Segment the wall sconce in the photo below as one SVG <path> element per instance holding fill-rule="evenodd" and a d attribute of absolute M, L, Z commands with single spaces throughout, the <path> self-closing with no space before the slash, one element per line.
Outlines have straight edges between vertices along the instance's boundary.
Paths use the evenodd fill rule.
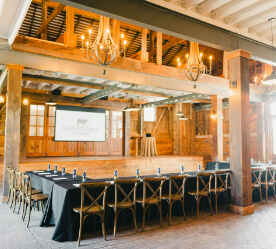
<path fill-rule="evenodd" d="M 211 113 L 211 117 L 212 119 L 216 118 L 216 112 L 214 110 L 212 115 Z"/>
<path fill-rule="evenodd" d="M 229 95 L 231 95 L 233 91 L 232 89 L 238 88 L 237 87 L 237 81 L 230 81 L 229 86 Z"/>
<path fill-rule="evenodd" d="M 23 105 L 28 105 L 29 103 L 28 99 L 26 98 L 24 98 L 23 103 Z"/>
<path fill-rule="evenodd" d="M 2 97 L 2 93 L 1 92 L 0 99 L 0 103 L 4 103 L 4 100 L 5 102 L 3 95 Z"/>

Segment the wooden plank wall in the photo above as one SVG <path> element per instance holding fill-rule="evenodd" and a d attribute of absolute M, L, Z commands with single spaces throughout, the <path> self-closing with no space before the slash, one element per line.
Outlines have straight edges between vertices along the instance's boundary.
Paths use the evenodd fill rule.
<path fill-rule="evenodd" d="M 86 171 L 87 177 L 94 178 L 113 178 L 114 174 L 114 170 L 117 169 L 119 177 L 128 176 L 132 175 L 135 176 L 137 167 L 140 171 L 140 175 L 149 175 L 156 174 L 159 167 L 161 168 L 161 173 L 180 172 L 181 166 L 185 165 L 185 171 L 196 171 L 198 163 L 202 165 L 203 160 L 202 156 L 161 156 L 157 157 L 143 157 L 136 159 L 127 159 L 123 158 L 120 160 L 108 159 L 110 160 L 86 160 L 80 161 L 76 160 L 72 161 L 66 161 L 60 162 L 50 161 L 52 169 L 56 163 L 59 171 L 60 171 L 64 165 L 66 168 L 66 172 L 72 173 L 74 168 L 76 169 L 78 175 L 82 175 L 82 171 Z M 20 163 L 19 167 L 19 171 L 23 172 L 31 170 L 47 170 L 47 162 L 35 162 L 31 163 Z M 1 163 L 0 167 L 3 165 Z"/>
<path fill-rule="evenodd" d="M 143 135 L 144 137 L 146 133 L 151 133 L 153 137 L 157 138 L 156 139 L 156 143 L 158 156 L 159 155 L 172 155 L 173 153 L 173 139 L 170 130 L 169 118 L 171 110 L 170 111 L 168 107 L 157 107 L 156 110 L 156 121 L 154 122 L 143 122 Z M 133 136 L 140 135 L 140 111 L 138 112 L 131 112 L 130 115 L 130 136 L 132 137 Z M 135 154 L 135 140 L 131 139 L 130 142 L 130 155 L 134 156 Z M 158 121 L 158 119 L 165 108 L 167 109 L 162 117 L 162 118 L 158 125 L 153 135 L 152 133 L 155 128 Z M 139 151 L 140 153 L 140 140 L 138 145 Z"/>
<path fill-rule="evenodd" d="M 211 125 L 211 111 L 201 111 L 197 113 L 197 122 L 201 127 L 204 131 L 204 127 L 208 126 L 207 128 L 208 132 L 207 135 L 202 133 L 198 128 L 197 133 L 195 140 L 195 146 L 194 155 L 202 155 L 204 158 L 204 166 L 207 162 L 212 160 L 212 144 Z M 251 104 L 250 117 L 251 142 L 251 157 L 258 161 L 259 160 L 263 160 L 263 146 L 262 142 L 260 142 L 259 138 L 260 136 L 262 141 L 263 128 L 258 119 L 262 119 L 262 108 L 258 108 L 260 104 Z M 229 127 L 229 114 L 228 116 L 229 109 L 224 107 L 223 112 L 223 134 L 224 132 L 223 144 L 224 160 L 226 161 L 228 156 L 230 158 L 230 150 Z M 208 123 L 207 125 L 205 121 L 206 119 Z M 206 112 L 207 114 L 207 120 L 206 118 Z"/>

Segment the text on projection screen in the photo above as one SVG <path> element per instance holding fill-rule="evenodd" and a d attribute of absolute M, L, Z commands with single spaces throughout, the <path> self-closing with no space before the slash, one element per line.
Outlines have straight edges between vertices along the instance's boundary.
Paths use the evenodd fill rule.
<path fill-rule="evenodd" d="M 76 111 L 60 110 L 56 110 L 56 116 L 55 139 L 57 141 L 105 141 L 105 113 L 85 112 Z"/>

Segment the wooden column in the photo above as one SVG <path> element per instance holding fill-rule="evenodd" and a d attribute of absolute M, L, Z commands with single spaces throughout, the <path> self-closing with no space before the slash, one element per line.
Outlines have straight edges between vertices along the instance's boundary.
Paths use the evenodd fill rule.
<path fill-rule="evenodd" d="M 41 25 L 43 25 L 43 24 L 47 19 L 47 0 L 42 0 L 42 4 L 41 17 Z M 42 32 L 40 36 L 41 38 L 42 39 L 47 40 L 47 26 Z"/>
<path fill-rule="evenodd" d="M 27 151 L 27 145 L 28 127 L 29 109 L 29 105 L 23 105 L 22 103 L 21 108 L 21 113 L 20 130 L 20 153 L 19 157 L 23 159 L 27 158 L 26 157 Z M 23 99 L 23 96 L 22 97 Z"/>
<path fill-rule="evenodd" d="M 129 156 L 130 154 L 130 112 L 123 112 L 124 114 L 124 154 L 125 156 Z"/>
<path fill-rule="evenodd" d="M 147 62 L 149 61 L 147 49 L 147 32 L 148 30 L 146 28 L 142 28 L 142 37 L 141 52 L 141 59 L 143 62 Z"/>
<path fill-rule="evenodd" d="M 120 48 L 120 21 L 119 21 L 115 19 L 113 19 L 112 32 L 112 37 L 114 42 L 117 46 L 117 57 L 120 57 L 120 52 L 119 54 Z"/>
<path fill-rule="evenodd" d="M 154 33 L 151 29 L 150 31 L 149 44 L 149 62 L 153 63 L 154 53 Z"/>
<path fill-rule="evenodd" d="M 157 45 L 157 49 L 156 54 L 157 58 L 156 63 L 158 65 L 162 65 L 162 34 L 161 32 L 157 32 L 157 42 L 156 40 Z"/>
<path fill-rule="evenodd" d="M 67 6 L 66 9 L 66 30 L 64 39 L 64 44 L 69 47 L 77 47 L 77 36 L 74 31 L 74 8 L 69 6 Z"/>
<path fill-rule="evenodd" d="M 5 138 L 4 169 L 4 178 L 3 197 L 2 201 L 5 201 L 6 197 L 8 193 L 8 185 L 7 178 L 6 167 L 9 167 L 15 170 L 18 170 L 19 160 L 19 154 L 20 132 L 21 103 L 22 81 L 22 72 L 24 68 L 23 66 L 15 65 L 11 64 L 7 64 L 8 75 L 7 82 L 6 108 Z"/>
<path fill-rule="evenodd" d="M 214 162 L 217 156 L 219 161 L 223 161 L 223 128 L 222 109 L 222 96 L 218 96 L 214 95 L 216 96 L 211 96 L 212 104 L 212 143 L 212 159 Z"/>
<path fill-rule="evenodd" d="M 228 62 L 227 53 L 228 52 L 224 51 L 223 58 L 223 76 L 225 79 L 229 79 L 229 69 Z"/>
<path fill-rule="evenodd" d="M 273 160 L 272 155 L 272 134 L 271 127 L 270 108 L 270 97 L 266 97 L 265 99 L 264 110 L 264 159 L 267 163 L 269 160 Z"/>
<path fill-rule="evenodd" d="M 237 87 L 232 89 L 232 92 L 229 97 L 229 116 L 230 138 L 230 147 L 231 155 L 230 153 L 231 175 L 231 200 L 230 211 L 240 214 L 245 215 L 254 213 L 254 207 L 252 204 L 252 189 L 251 185 L 252 181 L 251 168 L 250 132 L 249 121 L 250 123 L 250 112 L 249 89 L 249 65 L 250 53 L 242 50 L 237 50 L 228 54 L 229 64 L 229 76 L 230 82 L 236 83 Z"/>

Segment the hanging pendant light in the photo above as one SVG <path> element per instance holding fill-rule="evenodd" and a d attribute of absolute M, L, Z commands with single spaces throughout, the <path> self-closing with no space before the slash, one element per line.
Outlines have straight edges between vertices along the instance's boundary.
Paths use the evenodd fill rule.
<path fill-rule="evenodd" d="M 210 63 L 209 70 L 204 64 L 202 58 L 202 53 L 199 53 L 199 47 L 198 43 L 192 42 L 190 42 L 190 54 L 186 54 L 186 63 L 183 68 L 181 68 L 181 63 L 179 58 L 177 58 L 178 65 L 178 69 L 183 69 L 186 76 L 189 80 L 194 81 L 200 80 L 205 74 L 206 73 L 211 74 L 212 68 L 212 56 L 209 57 Z"/>
<path fill-rule="evenodd" d="M 186 115 L 184 114 L 178 119 L 181 120 L 188 120 L 188 117 L 184 116 Z"/>
<path fill-rule="evenodd" d="M 262 80 L 258 81 L 258 77 L 255 77 L 254 81 L 256 86 L 258 90 L 267 95 L 270 95 L 275 93 L 276 91 L 276 87 L 275 89 L 276 83 L 276 73 L 273 69 L 271 73 L 269 76 L 264 75 Z M 271 27 L 272 45 L 271 44 L 272 52 L 272 59 L 274 59 L 273 52 L 274 52 L 273 47 L 273 32 L 272 23 L 275 19 L 276 18 L 271 18 L 267 21 L 271 23 Z"/>
<path fill-rule="evenodd" d="M 44 104 L 48 105 L 52 105 L 52 106 L 57 104 L 51 99 Z"/>
<path fill-rule="evenodd" d="M 135 111 L 139 111 L 140 109 L 138 106 L 133 103 L 133 100 L 131 100 L 130 103 L 131 104 L 122 110 L 126 112 Z"/>
<path fill-rule="evenodd" d="M 3 95 L 2 97 L 2 93 L 1 92 L 0 99 L 0 103 L 4 103 L 4 100 L 5 102 Z"/>
<path fill-rule="evenodd" d="M 183 116 L 184 115 L 180 110 L 175 114 L 178 116 Z"/>
<path fill-rule="evenodd" d="M 28 98 L 24 98 L 23 103 L 23 105 L 29 105 L 29 103 Z"/>
<path fill-rule="evenodd" d="M 108 17 L 100 16 L 99 28 L 98 33 L 93 43 L 92 40 L 92 29 L 89 29 L 88 39 L 86 39 L 84 35 L 81 36 L 82 42 L 82 52 L 87 55 L 87 58 L 92 59 L 98 64 L 101 65 L 107 66 L 111 64 L 114 60 L 116 57 L 117 51 L 119 47 L 117 48 L 120 44 L 115 44 L 112 38 L 110 30 L 110 20 Z M 118 52 L 123 53 L 125 57 L 125 52 L 127 41 L 123 40 L 122 46 L 121 44 L 122 50 Z M 124 35 L 122 33 L 121 38 L 124 39 Z"/>

